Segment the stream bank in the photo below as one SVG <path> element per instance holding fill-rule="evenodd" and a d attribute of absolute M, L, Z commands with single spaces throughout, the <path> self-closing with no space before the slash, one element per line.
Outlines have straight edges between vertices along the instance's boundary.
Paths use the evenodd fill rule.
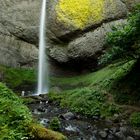
<path fill-rule="evenodd" d="M 31 97 L 32 99 L 30 103 L 28 103 L 28 106 L 32 112 L 33 115 L 35 119 L 36 119 L 42 124 L 46 127 L 49 127 L 51 122 L 53 118 L 57 118 L 60 122 L 60 127 L 58 128 L 60 132 L 67 136 L 69 140 L 139 140 L 140 138 L 140 131 L 138 130 L 133 129 L 124 119 L 120 119 L 119 113 L 114 115 L 115 119 L 114 120 L 101 118 L 98 116 L 94 116 L 91 118 L 86 117 L 72 112 L 66 108 L 62 108 L 60 107 L 58 102 L 53 101 L 53 102 L 49 100 L 48 96 L 44 96 L 44 97 L 39 96 L 37 97 Z"/>

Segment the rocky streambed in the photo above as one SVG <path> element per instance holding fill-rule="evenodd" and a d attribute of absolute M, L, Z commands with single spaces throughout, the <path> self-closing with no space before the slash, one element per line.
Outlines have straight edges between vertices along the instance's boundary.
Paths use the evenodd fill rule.
<path fill-rule="evenodd" d="M 115 114 L 115 118 L 113 121 L 108 119 L 101 119 L 101 118 L 97 116 L 93 116 L 92 118 L 85 117 L 79 114 L 74 113 L 65 108 L 61 108 L 57 102 L 53 102 L 49 101 L 48 97 L 43 97 L 37 96 L 39 97 L 32 97 L 33 99 L 28 105 L 35 119 L 36 119 L 42 124 L 46 127 L 49 127 L 51 121 L 54 117 L 59 119 L 60 123 L 60 126 L 59 131 L 68 137 L 69 140 L 140 140 L 140 131 L 134 129 L 126 123 L 126 121 L 122 119 L 119 119 L 119 115 Z"/>

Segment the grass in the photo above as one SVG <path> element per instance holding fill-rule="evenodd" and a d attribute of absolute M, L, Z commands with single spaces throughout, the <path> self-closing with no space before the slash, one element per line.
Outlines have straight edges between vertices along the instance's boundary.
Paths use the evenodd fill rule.
<path fill-rule="evenodd" d="M 14 68 L 6 67 L 1 65 L 0 68 L 0 73 L 2 76 L 1 81 L 6 84 L 9 88 L 15 90 L 21 87 L 21 86 L 23 87 L 27 85 L 27 86 L 32 85 L 36 83 L 36 73 L 34 69 L 26 69 Z"/>
<path fill-rule="evenodd" d="M 136 62 L 135 60 L 130 60 L 132 61 L 125 61 L 119 62 L 115 64 L 112 64 L 102 69 L 87 75 L 74 77 L 70 78 L 57 78 L 53 79 L 55 86 L 57 86 L 61 85 L 61 87 L 65 90 L 60 94 L 52 92 L 49 96 L 51 100 L 59 101 L 62 107 L 68 107 L 72 110 L 76 112 L 78 112 L 84 115 L 92 117 L 93 115 L 97 115 L 107 117 L 109 117 L 115 114 L 115 113 L 119 113 L 120 111 L 118 107 L 113 101 L 109 101 L 110 92 L 114 87 L 114 83 L 118 82 L 121 78 L 126 76 L 131 70 Z"/>
<path fill-rule="evenodd" d="M 130 119 L 131 120 L 129 120 L 131 124 L 135 127 L 140 127 L 140 112 L 133 112 L 135 113 L 131 114 Z"/>
<path fill-rule="evenodd" d="M 115 64 L 112 64 L 96 72 L 91 73 L 86 75 L 78 76 L 73 77 L 69 78 L 64 77 L 58 78 L 51 78 L 52 87 L 53 85 L 57 86 L 61 86 L 63 88 L 72 89 L 70 88 L 76 87 L 91 86 L 102 83 L 103 81 L 108 80 L 112 78 L 118 77 L 126 74 L 127 72 L 128 74 L 128 69 L 130 72 L 130 69 L 135 62 L 135 60 L 131 60 L 133 61 L 125 62 L 127 61 L 122 61 Z"/>

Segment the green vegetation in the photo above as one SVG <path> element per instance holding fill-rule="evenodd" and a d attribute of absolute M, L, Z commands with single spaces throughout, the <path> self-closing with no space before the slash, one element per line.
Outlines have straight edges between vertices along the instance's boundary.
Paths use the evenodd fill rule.
<path fill-rule="evenodd" d="M 38 123 L 33 122 L 32 116 L 28 109 L 23 103 L 22 99 L 21 99 L 14 94 L 11 90 L 7 88 L 4 84 L 0 83 L 0 140 L 20 140 L 24 139 L 24 140 L 32 138 L 30 139 L 35 140 L 66 140 L 66 139 L 63 135 L 53 131 L 43 128 L 43 126 L 36 124 Z"/>
<path fill-rule="evenodd" d="M 25 87 L 24 86 L 29 85 L 33 85 L 36 81 L 36 75 L 34 70 L 32 69 L 25 69 L 15 68 L 11 68 L 3 66 L 0 66 L 0 73 L 2 76 L 1 81 L 5 83 L 9 88 L 14 89 L 20 88 L 22 85 L 23 87 L 22 88 L 27 88 Z"/>
<path fill-rule="evenodd" d="M 55 117 L 51 119 L 49 126 L 49 128 L 55 131 L 59 131 L 61 126 L 60 123 L 59 119 L 56 117 Z"/>
<path fill-rule="evenodd" d="M 132 60 L 127 62 L 125 61 L 119 62 L 115 64 L 112 64 L 98 71 L 85 76 L 81 76 L 70 78 L 62 78 L 55 79 L 55 82 L 61 84 L 62 87 L 63 85 L 64 91 L 60 94 L 54 93 L 50 93 L 49 97 L 50 97 L 51 100 L 56 100 L 60 102 L 61 106 L 66 107 L 66 106 L 70 108 L 74 111 L 88 116 L 99 115 L 107 117 L 119 112 L 120 111 L 116 104 L 112 101 L 114 100 L 109 98 L 113 98 L 111 92 L 114 88 L 115 83 L 117 83 L 121 78 L 126 76 L 131 70 L 132 69 L 134 64 L 135 64 L 135 60 Z M 72 86 L 78 88 L 73 89 L 72 88 L 71 90 Z"/>
<path fill-rule="evenodd" d="M 27 107 L 22 104 L 22 100 L 18 98 L 15 94 L 4 85 L 1 82 L 0 84 L 0 119 L 0 139 L 3 140 L 19 140 L 28 138 L 30 135 L 28 132 L 28 126 L 31 122 L 32 121 L 30 112 L 29 111 Z"/>
<path fill-rule="evenodd" d="M 127 58 L 128 60 L 128 57 L 135 58 L 139 58 L 140 54 L 140 19 L 140 4 L 138 5 L 137 5 L 133 12 L 129 15 L 128 19 L 128 23 L 122 27 L 113 27 L 113 32 L 110 32 L 107 37 L 107 44 L 109 47 L 108 49 L 107 47 L 107 52 L 103 55 L 100 61 L 100 63 L 104 63 L 111 62 L 113 60 L 120 58 Z"/>
<path fill-rule="evenodd" d="M 137 63 L 133 66 L 131 71 L 124 77 L 123 77 L 117 82 L 112 86 L 116 87 L 118 88 L 112 89 L 112 92 L 114 96 L 114 100 L 118 103 L 124 104 L 135 105 L 139 106 L 140 104 L 140 88 L 139 83 L 140 79 L 140 75 L 139 70 L 140 72 L 140 66 L 139 68 L 140 63 L 138 60 Z"/>
<path fill-rule="evenodd" d="M 140 127 L 140 112 L 134 112 L 130 117 L 130 123 L 135 127 Z"/>
<path fill-rule="evenodd" d="M 64 77 L 55 78 L 51 78 L 51 85 L 54 86 L 59 86 L 63 88 L 61 89 L 73 89 L 78 87 L 82 87 L 91 86 L 91 87 L 98 84 L 105 86 L 105 84 L 108 85 L 106 84 L 112 81 L 109 81 L 109 80 L 117 78 L 124 76 L 131 71 L 131 69 L 135 62 L 135 60 L 125 61 L 120 60 L 120 62 L 115 63 L 108 66 L 95 72 L 89 74 L 78 76 L 68 78 Z M 102 83 L 104 80 L 104 84 Z M 111 74 L 111 78 L 110 76 Z"/>

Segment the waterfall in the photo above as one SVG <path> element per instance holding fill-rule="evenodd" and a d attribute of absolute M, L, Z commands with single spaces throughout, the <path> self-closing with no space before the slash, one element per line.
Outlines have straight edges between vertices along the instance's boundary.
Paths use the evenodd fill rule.
<path fill-rule="evenodd" d="M 46 35 L 45 29 L 46 21 L 45 23 L 46 19 L 46 0 L 43 0 L 42 3 L 41 16 L 40 21 L 39 36 L 39 57 L 38 72 L 38 80 L 37 95 L 44 94 L 48 93 L 48 87 L 49 89 L 48 82 L 48 67 L 46 53 L 46 44 L 45 42 L 46 38 L 45 34 Z"/>

